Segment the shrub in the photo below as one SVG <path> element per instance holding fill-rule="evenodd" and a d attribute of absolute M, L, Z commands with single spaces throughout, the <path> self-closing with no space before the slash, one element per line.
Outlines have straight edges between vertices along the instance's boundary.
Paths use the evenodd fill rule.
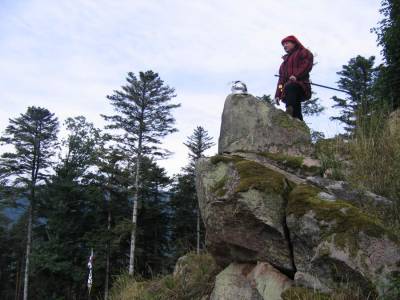
<path fill-rule="evenodd" d="M 179 268 L 175 273 L 150 280 L 142 280 L 139 278 L 135 278 L 125 274 L 118 276 L 111 290 L 110 300 L 194 300 L 199 299 L 211 293 L 214 283 L 214 278 L 219 270 L 210 254 L 202 254 L 198 255 L 193 253 L 189 253 L 178 261 Z"/>

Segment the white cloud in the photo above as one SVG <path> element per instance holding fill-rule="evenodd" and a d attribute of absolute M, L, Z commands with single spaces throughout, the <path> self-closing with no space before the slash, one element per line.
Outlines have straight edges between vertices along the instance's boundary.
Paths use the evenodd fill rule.
<path fill-rule="evenodd" d="M 186 163 L 186 150 L 182 143 L 196 125 L 204 125 L 217 141 L 219 132 L 220 118 L 225 97 L 229 93 L 228 81 L 240 79 L 247 83 L 251 92 L 257 95 L 274 93 L 276 79 L 272 76 L 277 72 L 283 52 L 279 41 L 288 34 L 294 34 L 317 55 L 317 64 L 312 73 L 312 81 L 333 86 L 338 78 L 336 73 L 350 58 L 360 54 L 365 56 L 374 55 L 380 58 L 374 35 L 368 31 L 379 21 L 379 2 L 370 0 L 336 1 L 287 0 L 275 1 L 269 0 L 237 1 L 129 0 L 120 1 L 88 0 L 54 1 L 46 0 L 1 2 L 0 7 L 0 71 L 0 100 L 3 108 L 0 114 L 0 130 L 4 130 L 9 118 L 25 111 L 28 105 L 38 105 L 47 107 L 61 118 L 82 114 L 101 127 L 104 123 L 98 114 L 113 111 L 105 97 L 123 84 L 127 72 L 154 69 L 171 86 L 176 88 L 182 107 L 176 111 L 177 127 L 181 131 L 166 139 L 165 145 L 176 153 L 174 158 L 162 163 L 175 173 Z M 329 108 L 325 116 L 312 120 L 312 126 L 331 134 L 340 130 L 340 126 L 334 125 L 327 118 L 335 112 Z M 326 104 L 333 93 L 316 88 L 317 94 Z"/>

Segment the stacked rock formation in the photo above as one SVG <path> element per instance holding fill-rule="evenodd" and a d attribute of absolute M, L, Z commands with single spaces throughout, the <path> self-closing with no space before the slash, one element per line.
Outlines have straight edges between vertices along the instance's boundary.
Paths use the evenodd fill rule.
<path fill-rule="evenodd" d="M 351 289 L 366 299 L 384 295 L 388 286 L 398 276 L 400 269 L 400 243 L 398 237 L 385 227 L 378 214 L 373 213 L 378 209 L 391 209 L 391 201 L 373 194 L 353 190 L 346 183 L 320 178 L 318 160 L 314 157 L 309 129 L 303 122 L 292 118 L 282 111 L 250 95 L 230 95 L 226 100 L 222 117 L 221 131 L 219 139 L 219 155 L 199 160 L 196 166 L 196 183 L 202 217 L 205 224 L 207 248 L 219 264 L 225 268 L 217 277 L 211 299 L 308 299 L 296 296 L 317 293 L 327 296 L 340 289 Z"/>

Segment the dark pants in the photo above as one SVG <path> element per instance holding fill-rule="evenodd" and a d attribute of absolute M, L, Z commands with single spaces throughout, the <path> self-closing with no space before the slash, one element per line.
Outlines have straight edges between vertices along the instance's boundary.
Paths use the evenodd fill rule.
<path fill-rule="evenodd" d="M 292 117 L 297 118 L 303 122 L 303 118 L 301 110 L 301 100 L 304 96 L 304 92 L 300 85 L 299 85 L 294 82 L 289 82 L 284 87 L 285 91 L 285 95 L 284 99 L 283 99 L 286 105 L 286 109 L 287 111 Z"/>

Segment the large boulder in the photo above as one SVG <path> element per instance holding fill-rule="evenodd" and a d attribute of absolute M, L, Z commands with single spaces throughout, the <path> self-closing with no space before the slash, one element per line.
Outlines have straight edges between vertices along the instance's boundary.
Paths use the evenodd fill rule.
<path fill-rule="evenodd" d="M 285 211 L 286 203 L 285 196 L 290 188 L 290 182 L 285 176 L 266 167 L 256 162 L 244 159 L 238 156 L 218 155 L 210 159 L 204 158 L 197 163 L 196 170 L 196 183 L 200 209 L 207 233 L 206 238 L 207 248 L 221 265 L 226 265 L 232 262 L 248 262 L 267 261 L 279 269 L 290 274 L 294 272 L 289 243 L 285 226 Z"/>
<path fill-rule="evenodd" d="M 326 292 L 331 292 L 340 287 L 350 287 L 362 293 L 365 298 L 384 294 L 384 288 L 400 273 L 400 247 L 399 239 L 391 231 L 384 227 L 377 217 L 366 213 L 349 203 L 338 199 L 314 186 L 303 184 L 295 187 L 289 194 L 286 220 L 290 235 L 291 243 L 293 247 L 294 261 L 297 271 L 294 278 L 296 284 Z"/>
<path fill-rule="evenodd" d="M 305 155 L 309 156 L 312 152 L 310 131 L 304 122 L 291 117 L 286 113 L 270 104 L 260 100 L 251 95 L 247 94 L 243 95 L 232 94 L 227 97 L 223 110 L 218 152 L 220 153 L 228 153 L 240 151 L 269 152 L 275 153 L 277 152 L 292 155 Z"/>
<path fill-rule="evenodd" d="M 217 275 L 214 288 L 210 298 L 210 300 L 228 300 L 237 299 L 260 300 L 281 300 L 281 293 L 292 286 L 292 280 L 277 270 L 269 264 L 264 262 L 265 263 L 248 264 L 231 263 L 227 268 Z"/>
<path fill-rule="evenodd" d="M 392 210 L 393 201 L 372 193 L 358 189 L 345 182 L 321 178 L 322 169 L 319 161 L 315 158 L 308 127 L 302 122 L 292 118 L 282 111 L 250 95 L 228 95 L 223 111 L 218 155 L 210 158 L 201 158 L 196 165 L 196 186 L 200 209 L 206 230 L 206 246 L 219 266 L 227 268 L 217 276 L 211 299 L 329 299 L 334 294 L 350 291 L 364 299 L 373 299 L 377 297 L 400 299 L 392 285 L 400 282 L 400 239 L 388 228 L 387 211 Z M 397 114 L 391 117 L 391 131 L 397 132 L 398 118 Z M 254 272 L 264 276 L 252 276 Z"/>
<path fill-rule="evenodd" d="M 365 297 L 373 295 L 384 295 L 386 289 L 400 273 L 400 243 L 398 237 L 385 227 L 378 216 L 371 212 L 382 203 L 386 205 L 389 200 L 365 194 L 366 203 L 370 203 L 369 209 L 364 208 L 360 199 L 353 200 L 354 192 L 346 184 L 314 178 L 306 180 L 268 163 L 261 155 L 238 153 L 234 155 L 217 155 L 213 157 L 200 159 L 196 167 L 196 182 L 200 208 L 207 233 L 206 238 L 207 248 L 221 266 L 226 266 L 233 262 L 253 264 L 257 262 L 267 262 L 275 267 L 281 273 L 294 279 L 295 285 L 330 294 L 339 288 L 354 288 Z"/>

